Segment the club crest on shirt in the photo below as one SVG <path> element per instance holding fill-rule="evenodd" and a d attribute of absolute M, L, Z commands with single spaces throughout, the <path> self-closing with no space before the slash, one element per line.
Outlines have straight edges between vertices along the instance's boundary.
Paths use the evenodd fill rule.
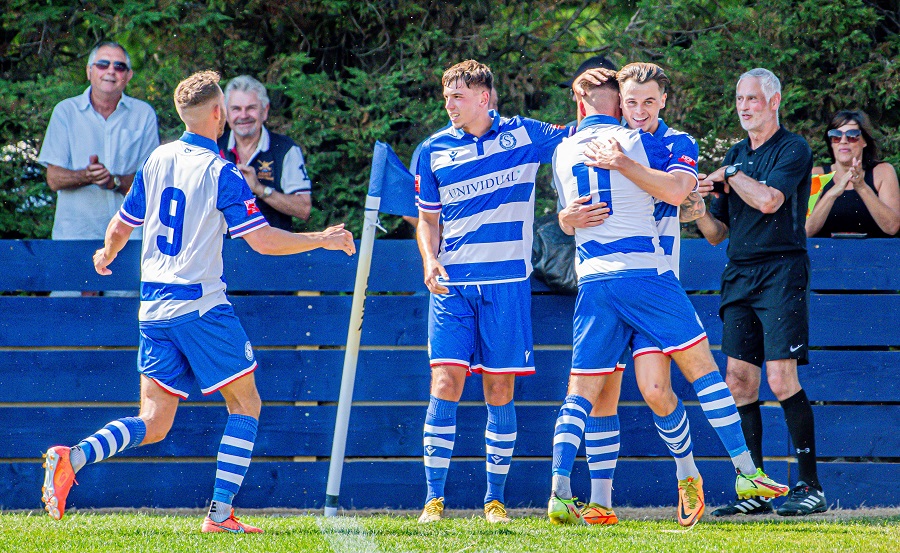
<path fill-rule="evenodd" d="M 499 137 L 499 143 L 502 148 L 506 150 L 513 149 L 516 145 L 517 141 L 513 134 L 508 132 L 503 132 Z"/>
<path fill-rule="evenodd" d="M 255 198 L 252 199 L 244 200 L 244 203 L 246 208 L 247 216 L 260 213 L 260 209 L 256 204 Z"/>
<path fill-rule="evenodd" d="M 257 178 L 261 180 L 265 180 L 274 181 L 274 168 L 272 167 L 275 161 L 264 161 L 260 160 L 259 165 L 257 168 Z"/>
<path fill-rule="evenodd" d="M 248 361 L 252 361 L 253 359 L 253 353 L 251 344 L 248 340 L 245 344 L 244 349 L 245 356 Z"/>
<path fill-rule="evenodd" d="M 679 159 L 679 161 L 687 164 L 691 166 L 692 167 L 696 167 L 697 163 L 695 160 L 690 157 L 686 155 L 682 155 Z"/>

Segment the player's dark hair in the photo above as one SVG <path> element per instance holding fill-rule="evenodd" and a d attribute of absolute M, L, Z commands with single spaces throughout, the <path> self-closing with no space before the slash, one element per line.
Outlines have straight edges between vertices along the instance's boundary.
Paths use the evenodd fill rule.
<path fill-rule="evenodd" d="M 607 79 L 603 84 L 598 85 L 586 80 L 581 80 L 581 88 L 587 93 L 595 89 L 599 90 L 606 89 L 619 93 L 620 84 L 616 77 L 616 71 L 604 68 L 595 68 L 595 71 L 597 71 L 604 75 Z"/>
<path fill-rule="evenodd" d="M 455 83 L 462 80 L 468 88 L 483 88 L 489 91 L 493 88 L 493 76 L 490 68 L 486 65 L 471 59 L 456 64 L 445 71 L 442 77 L 442 85 L 447 86 L 451 83 Z"/>
<path fill-rule="evenodd" d="M 663 93 L 667 90 L 671 82 L 664 72 L 664 70 L 656 64 L 650 63 L 637 62 L 628 64 L 621 69 L 616 75 L 617 81 L 622 84 L 629 80 L 633 80 L 640 84 L 655 80 Z"/>

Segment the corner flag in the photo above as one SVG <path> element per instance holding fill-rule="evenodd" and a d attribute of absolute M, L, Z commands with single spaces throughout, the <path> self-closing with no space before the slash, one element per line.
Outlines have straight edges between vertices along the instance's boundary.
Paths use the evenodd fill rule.
<path fill-rule="evenodd" d="M 369 210 L 368 198 L 380 198 L 379 205 L 374 207 L 378 212 L 404 216 L 419 217 L 415 199 L 415 178 L 408 170 L 389 145 L 378 140 L 375 145 L 366 206 Z"/>
<path fill-rule="evenodd" d="M 324 513 L 326 517 L 336 516 L 339 503 L 339 496 L 351 405 L 357 365 L 367 283 L 371 265 L 376 228 L 381 228 L 378 222 L 378 212 L 400 215 L 418 216 L 415 198 L 415 179 L 399 159 L 388 144 L 378 141 L 375 145 L 368 191 L 365 204 L 365 216 L 358 257 L 358 263 L 350 317 L 329 470 Z"/>

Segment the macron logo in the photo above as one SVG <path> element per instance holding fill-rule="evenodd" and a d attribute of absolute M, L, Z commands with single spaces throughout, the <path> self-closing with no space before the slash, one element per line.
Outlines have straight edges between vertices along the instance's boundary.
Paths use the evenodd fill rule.
<path fill-rule="evenodd" d="M 527 363 L 531 353 L 530 351 L 526 350 L 525 353 L 525 362 Z"/>
<path fill-rule="evenodd" d="M 504 458 L 500 456 L 495 454 L 491 456 L 491 460 L 495 463 L 493 464 L 499 464 L 503 459 Z"/>
<path fill-rule="evenodd" d="M 448 153 L 449 157 L 450 157 L 451 161 L 455 161 L 455 159 L 457 156 L 459 152 L 454 150 Z"/>
<path fill-rule="evenodd" d="M 432 446 L 426 446 L 425 449 L 426 454 L 430 456 L 431 455 L 436 451 L 436 448 Z"/>

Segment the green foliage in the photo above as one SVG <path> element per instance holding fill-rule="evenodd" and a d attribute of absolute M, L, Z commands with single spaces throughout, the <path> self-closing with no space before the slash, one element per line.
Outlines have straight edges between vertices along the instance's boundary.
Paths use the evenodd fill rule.
<path fill-rule="evenodd" d="M 175 84 L 195 70 L 213 68 L 227 79 L 246 72 L 267 83 L 272 101 L 269 127 L 292 136 L 303 147 L 314 184 L 312 218 L 298 230 L 310 230 L 343 220 L 358 234 L 374 140 L 386 141 L 406 161 L 417 143 L 446 122 L 441 99 L 440 74 L 453 63 L 472 57 L 491 65 L 499 88 L 501 113 L 523 115 L 562 124 L 575 118 L 568 91 L 557 87 L 587 55 L 603 52 L 620 61 L 654 60 L 667 67 L 675 83 L 665 115 L 668 122 L 697 136 L 708 169 L 741 134 L 733 110 L 733 85 L 740 72 L 762 64 L 776 72 L 784 83 L 783 119 L 788 127 L 807 136 L 820 159 L 826 146 L 818 137 L 831 113 L 846 106 L 866 109 L 880 129 L 887 159 L 899 165 L 900 42 L 895 2 L 852 0 L 837 2 L 773 0 L 765 3 L 732 0 L 602 1 L 503 0 L 424 3 L 414 0 L 357 1 L 227 0 L 98 0 L 90 2 L 8 0 L 0 17 L 0 128 L 5 144 L 38 150 L 53 106 L 59 101 L 84 90 L 86 56 L 97 40 L 116 39 L 128 47 L 136 73 L 126 92 L 151 103 L 157 111 L 162 141 L 177 139 L 183 129 L 170 100 Z M 45 237 L 52 222 L 53 198 L 31 158 L 4 150 L 0 157 L 0 237 Z M 539 173 L 537 212 L 553 210 L 555 199 L 546 168 Z M 396 218 L 384 217 L 388 230 L 403 224 Z"/>
<path fill-rule="evenodd" d="M 701 142 L 701 169 L 709 170 L 717 166 L 729 146 L 744 136 L 734 111 L 734 89 L 739 74 L 757 66 L 772 70 L 782 82 L 781 118 L 786 127 L 806 137 L 820 162 L 827 158 L 824 129 L 833 114 L 840 109 L 864 109 L 880 131 L 881 143 L 887 159 L 897 165 L 900 160 L 900 115 L 896 109 L 900 103 L 900 41 L 896 2 L 795 0 L 774 0 L 767 2 L 672 0 L 661 2 L 645 0 L 638 5 L 635 18 L 624 34 L 607 35 L 617 52 L 628 61 L 652 61 L 666 67 L 674 83 L 664 117 L 672 124 L 693 134 Z M 894 5 L 893 16 L 878 5 Z"/>

